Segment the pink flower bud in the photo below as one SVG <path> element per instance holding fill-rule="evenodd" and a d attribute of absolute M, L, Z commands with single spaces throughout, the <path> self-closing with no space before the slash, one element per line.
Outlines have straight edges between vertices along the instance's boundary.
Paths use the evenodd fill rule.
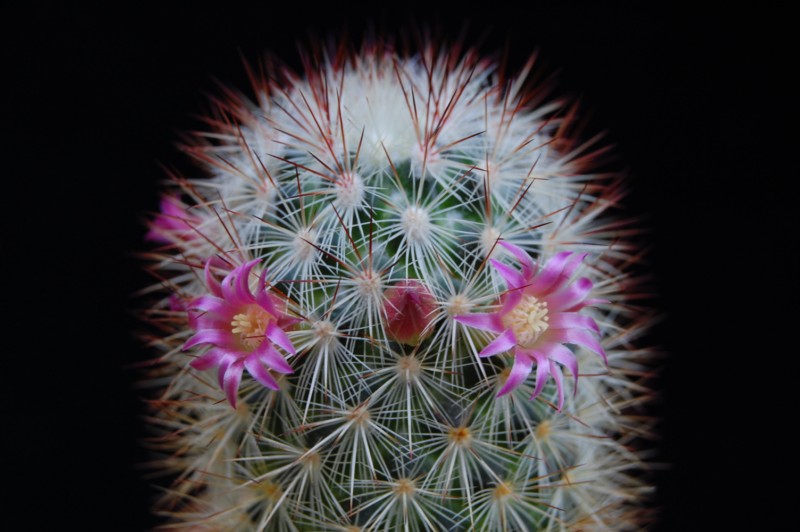
<path fill-rule="evenodd" d="M 183 241 L 187 242 L 195 239 L 199 236 L 195 228 L 202 222 L 199 218 L 189 213 L 188 208 L 177 196 L 167 195 L 162 198 L 160 204 L 160 213 L 156 215 L 146 236 L 146 240 L 167 244 Z"/>
<path fill-rule="evenodd" d="M 417 345 L 429 335 L 432 331 L 431 323 L 438 314 L 438 305 L 436 299 L 424 284 L 417 280 L 404 280 L 387 289 L 384 293 L 384 304 L 383 308 L 387 335 L 392 339 L 408 345 Z"/>

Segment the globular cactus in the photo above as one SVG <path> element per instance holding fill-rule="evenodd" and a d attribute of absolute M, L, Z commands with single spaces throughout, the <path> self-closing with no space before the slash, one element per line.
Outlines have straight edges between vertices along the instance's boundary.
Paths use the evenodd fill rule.
<path fill-rule="evenodd" d="M 636 303 L 641 291 L 634 267 L 641 252 L 630 241 L 636 230 L 617 213 L 624 191 L 619 176 L 594 170 L 603 148 L 576 135 L 576 108 L 549 97 L 547 89 L 526 82 L 532 61 L 515 77 L 506 77 L 497 64 L 471 50 L 427 44 L 417 54 L 401 54 L 384 45 L 367 45 L 359 51 L 309 54 L 303 74 L 268 67 L 253 75 L 254 98 L 224 90 L 201 132 L 184 146 L 203 169 L 196 177 L 174 176 L 147 236 L 157 245 L 149 257 L 160 297 L 147 316 L 158 329 L 152 344 L 163 350 L 147 378 L 157 391 L 150 402 L 157 467 L 169 480 L 156 507 L 169 527 L 198 530 L 635 530 L 648 522 L 645 452 L 636 448 L 653 424 L 642 412 L 651 352 L 637 342 L 650 323 Z"/>

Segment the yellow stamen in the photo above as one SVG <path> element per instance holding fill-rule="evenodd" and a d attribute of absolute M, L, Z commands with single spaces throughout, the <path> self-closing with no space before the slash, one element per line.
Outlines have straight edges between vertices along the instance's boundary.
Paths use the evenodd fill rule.
<path fill-rule="evenodd" d="M 542 301 L 531 295 L 525 295 L 520 302 L 508 313 L 502 319 L 504 326 L 512 330 L 517 340 L 517 343 L 523 347 L 532 347 L 539 338 L 541 334 L 547 330 L 549 326 L 548 310 L 546 301 Z"/>
<path fill-rule="evenodd" d="M 240 336 L 240 340 L 247 349 L 252 350 L 259 346 L 265 337 L 265 331 L 269 323 L 274 317 L 264 309 L 257 305 L 249 305 L 243 313 L 236 314 L 232 319 L 231 324 L 231 332 Z"/>

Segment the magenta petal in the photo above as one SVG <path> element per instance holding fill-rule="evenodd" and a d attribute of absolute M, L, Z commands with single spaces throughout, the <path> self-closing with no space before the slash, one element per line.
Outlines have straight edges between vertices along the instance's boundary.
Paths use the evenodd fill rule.
<path fill-rule="evenodd" d="M 299 318 L 293 317 L 287 314 L 283 314 L 280 318 L 278 323 L 281 328 L 285 330 L 293 328 L 297 324 L 303 321 L 303 320 Z"/>
<path fill-rule="evenodd" d="M 516 346 L 516 337 L 511 329 L 506 329 L 501 335 L 496 338 L 482 350 L 479 354 L 480 357 L 489 357 L 509 350 Z"/>
<path fill-rule="evenodd" d="M 552 333 L 547 335 L 548 340 L 555 340 L 560 342 L 574 344 L 582 346 L 592 351 L 601 356 L 606 364 L 608 364 L 607 357 L 598 339 L 588 332 L 584 330 L 576 329 L 564 329 L 557 330 Z"/>
<path fill-rule="evenodd" d="M 532 370 L 533 361 L 529 355 L 523 351 L 519 350 L 515 354 L 515 360 L 511 371 L 504 385 L 498 393 L 497 397 L 503 396 L 518 387 L 528 376 Z"/>
<path fill-rule="evenodd" d="M 502 308 L 499 314 L 502 316 L 506 314 L 519 304 L 520 301 L 522 300 L 523 294 L 522 290 L 514 289 L 504 292 L 502 300 Z"/>
<path fill-rule="evenodd" d="M 278 326 L 276 322 L 271 321 L 267 327 L 265 333 L 267 338 L 277 345 L 293 355 L 297 353 L 292 342 L 283 330 Z"/>
<path fill-rule="evenodd" d="M 573 253 L 568 256 L 561 272 L 550 287 L 544 289 L 544 293 L 555 291 L 561 288 L 566 283 L 567 283 L 586 257 L 588 253 Z"/>
<path fill-rule="evenodd" d="M 223 388 L 224 381 L 224 377 L 227 371 L 230 366 L 237 358 L 234 356 L 223 356 L 219 358 L 218 376 L 218 380 L 220 388 Z"/>
<path fill-rule="evenodd" d="M 582 307 L 586 305 L 579 305 L 586 299 L 594 284 L 587 278 L 581 278 L 566 288 L 552 295 L 548 296 L 547 300 L 551 312 L 576 310 L 576 307 Z"/>
<path fill-rule="evenodd" d="M 161 216 L 155 218 L 155 220 L 151 229 L 146 233 L 145 237 L 145 241 L 168 244 L 172 242 L 164 233 L 165 229 L 164 225 L 161 220 Z"/>
<path fill-rule="evenodd" d="M 562 277 L 567 278 L 571 277 L 587 257 L 589 253 L 574 253 L 569 259 L 562 272 Z"/>
<path fill-rule="evenodd" d="M 489 314 L 485 313 L 473 313 L 473 314 L 454 316 L 453 319 L 465 325 L 487 331 L 498 333 L 504 332 L 505 328 L 502 324 L 500 317 L 497 313 L 493 313 Z"/>
<path fill-rule="evenodd" d="M 580 329 L 589 329 L 599 334 L 599 329 L 594 319 L 588 316 L 574 312 L 567 313 L 562 312 L 560 313 L 553 313 L 550 318 L 549 323 L 549 327 L 552 329 L 567 329 L 571 328 Z"/>
<path fill-rule="evenodd" d="M 221 284 L 222 296 L 228 302 L 234 305 L 240 305 L 247 304 L 252 302 L 252 296 L 248 299 L 249 291 L 243 294 L 240 289 L 243 278 L 246 283 L 249 278 L 249 272 L 252 267 L 251 263 L 246 264 L 238 267 L 227 275 L 226 275 Z M 250 269 L 247 268 L 250 264 Z"/>
<path fill-rule="evenodd" d="M 243 301 L 253 301 L 253 297 L 249 285 L 249 279 L 253 268 L 259 261 L 258 259 L 247 262 L 242 268 L 236 279 L 236 292 Z"/>
<path fill-rule="evenodd" d="M 536 382 L 534 391 L 531 396 L 532 399 L 538 396 L 541 392 L 550 375 L 550 365 L 547 357 L 538 353 L 534 353 L 537 365 Z"/>
<path fill-rule="evenodd" d="M 264 288 L 261 288 L 257 294 L 255 299 L 259 306 L 260 306 L 273 316 L 278 316 L 280 313 L 276 307 L 271 296 L 266 292 Z"/>
<path fill-rule="evenodd" d="M 563 376 L 561 371 L 557 364 L 551 360 L 548 362 L 551 375 L 552 375 L 557 387 L 558 404 L 557 409 L 560 412 L 562 408 L 564 400 L 563 381 Z"/>
<path fill-rule="evenodd" d="M 498 242 L 499 244 L 511 253 L 519 261 L 522 268 L 522 276 L 526 279 L 530 279 L 535 273 L 535 265 L 528 253 L 515 245 L 505 241 Z"/>
<path fill-rule="evenodd" d="M 214 295 L 205 295 L 194 299 L 189 303 L 188 307 L 189 309 L 202 311 L 208 313 L 219 313 L 225 310 L 228 306 L 224 300 Z"/>
<path fill-rule="evenodd" d="M 228 331 L 231 321 L 229 316 L 227 319 L 220 318 L 220 314 L 212 313 L 204 313 L 197 311 L 190 312 L 189 320 L 192 328 L 198 331 L 214 329 Z"/>
<path fill-rule="evenodd" d="M 509 288 L 519 288 L 525 284 L 525 279 L 518 271 L 511 267 L 493 259 L 490 259 L 491 265 L 495 268 L 506 283 Z"/>
<path fill-rule="evenodd" d="M 173 218 L 181 218 L 185 216 L 186 212 L 181 202 L 176 196 L 166 195 L 161 200 L 159 206 L 162 213 Z"/>
<path fill-rule="evenodd" d="M 211 349 L 202 356 L 195 359 L 190 363 L 190 366 L 199 371 L 204 371 L 220 364 L 221 359 L 224 355 L 224 352 L 215 349 Z"/>
<path fill-rule="evenodd" d="M 236 408 L 237 395 L 244 367 L 244 360 L 239 359 L 230 364 L 223 376 L 222 383 L 222 387 L 225 392 L 227 398 L 232 407 Z"/>
<path fill-rule="evenodd" d="M 266 387 L 275 390 L 279 390 L 279 385 L 275 379 L 257 358 L 250 356 L 245 359 L 245 366 L 250 374 L 260 383 Z"/>
<path fill-rule="evenodd" d="M 573 252 L 566 251 L 557 254 L 548 261 L 531 283 L 531 290 L 539 294 L 543 295 L 552 290 L 559 280 L 562 272 L 567 261 Z"/>
<path fill-rule="evenodd" d="M 232 340 L 230 332 L 218 329 L 203 329 L 198 332 L 189 339 L 184 345 L 182 349 L 185 350 L 200 344 L 209 344 L 217 346 L 225 346 L 230 344 Z"/>
<path fill-rule="evenodd" d="M 151 229 L 146 236 L 146 239 L 164 243 L 170 243 L 175 237 L 188 239 L 191 238 L 191 233 L 192 225 L 188 222 L 195 219 L 187 213 L 185 207 L 179 199 L 173 196 L 164 196 L 160 203 L 160 213 L 156 216 Z"/>
<path fill-rule="evenodd" d="M 262 343 L 254 354 L 256 355 L 258 359 L 270 368 L 280 373 L 287 374 L 293 373 L 293 369 L 278 351 L 267 342 L 262 342 Z"/>
<path fill-rule="evenodd" d="M 578 362 L 572 351 L 560 344 L 548 344 L 548 355 L 550 359 L 569 368 L 575 380 L 575 391 L 577 391 L 578 367 Z"/>
<path fill-rule="evenodd" d="M 234 279 L 235 274 L 239 271 L 239 267 L 237 269 L 225 276 L 222 281 L 221 285 L 222 295 L 223 299 L 232 304 L 238 305 L 242 303 L 232 286 Z"/>

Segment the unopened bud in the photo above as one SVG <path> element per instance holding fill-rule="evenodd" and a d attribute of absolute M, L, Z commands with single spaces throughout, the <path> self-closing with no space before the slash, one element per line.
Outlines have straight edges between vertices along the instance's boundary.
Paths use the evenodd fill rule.
<path fill-rule="evenodd" d="M 403 280 L 384 291 L 384 317 L 386 321 L 386 331 L 389 338 L 408 345 L 417 345 L 432 332 L 431 324 L 439 312 L 437 302 L 435 298 L 424 284 L 417 280 Z"/>

